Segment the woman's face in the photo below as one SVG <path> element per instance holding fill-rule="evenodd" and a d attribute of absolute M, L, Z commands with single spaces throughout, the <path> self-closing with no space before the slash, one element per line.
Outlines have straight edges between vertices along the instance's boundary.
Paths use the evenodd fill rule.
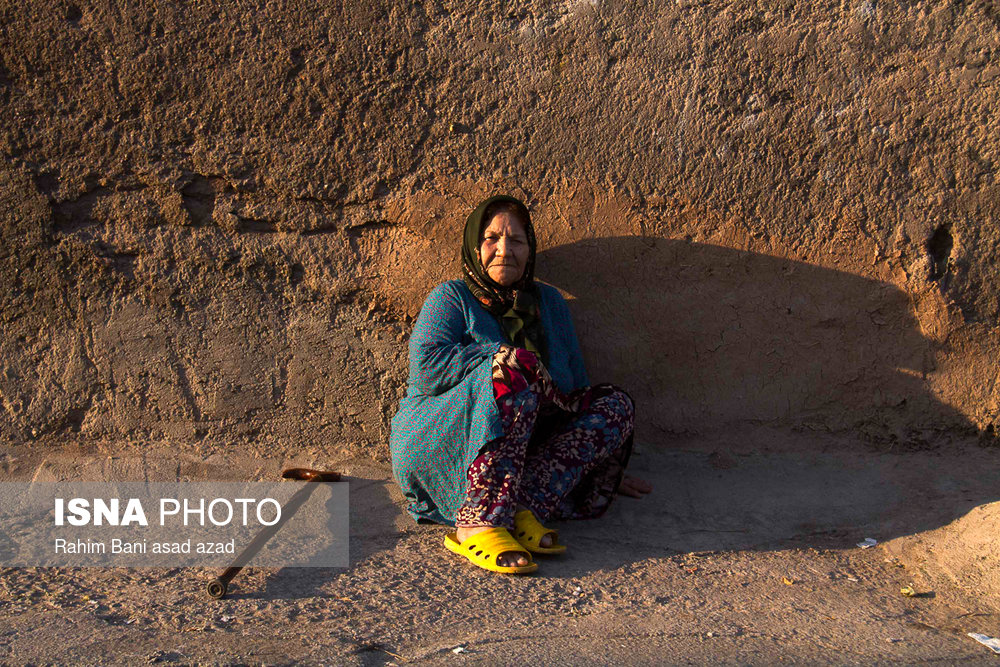
<path fill-rule="evenodd" d="M 484 269 L 491 279 L 503 286 L 508 287 L 514 285 L 523 275 L 531 252 L 523 225 L 514 214 L 503 210 L 494 215 L 483 231 L 479 248 L 479 257 Z"/>

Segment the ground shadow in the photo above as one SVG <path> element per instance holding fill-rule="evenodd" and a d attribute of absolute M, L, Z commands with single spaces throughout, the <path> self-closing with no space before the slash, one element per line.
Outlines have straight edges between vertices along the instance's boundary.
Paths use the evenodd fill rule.
<path fill-rule="evenodd" d="M 773 442 L 748 449 L 737 432 L 728 443 L 724 437 L 713 440 L 706 448 L 692 439 L 687 445 L 646 452 L 634 462 L 633 472 L 653 482 L 655 493 L 642 500 L 619 498 L 603 518 L 593 521 L 566 522 L 558 526 L 567 542 L 578 546 L 575 559 L 557 575 L 573 577 L 586 572 L 675 553 L 744 550 L 776 550 L 800 547 L 852 549 L 869 536 L 881 542 L 938 528 L 966 515 L 974 507 L 1000 499 L 995 482 L 1000 473 L 996 452 L 971 445 L 955 451 L 880 452 L 843 446 L 844 440 L 809 434 L 763 433 L 755 435 Z M 741 451 L 736 454 L 724 454 L 729 442 Z"/>
<path fill-rule="evenodd" d="M 400 537 L 397 522 L 400 512 L 398 504 L 391 496 L 389 486 L 394 483 L 383 470 L 373 471 L 360 471 L 352 475 L 344 475 L 341 480 L 349 483 L 350 507 L 349 568 L 285 568 L 267 577 L 265 586 L 260 589 L 258 583 L 246 581 L 242 587 L 236 582 L 236 591 L 230 596 L 235 599 L 243 598 L 269 600 L 288 600 L 321 597 L 323 587 L 375 553 L 393 548 Z M 337 509 L 329 506 L 326 511 L 333 513 Z"/>

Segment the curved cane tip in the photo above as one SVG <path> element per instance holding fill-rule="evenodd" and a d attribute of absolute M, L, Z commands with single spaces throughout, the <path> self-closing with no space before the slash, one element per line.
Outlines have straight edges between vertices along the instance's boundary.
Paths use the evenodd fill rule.
<path fill-rule="evenodd" d="M 206 590 L 209 596 L 215 599 L 220 599 L 224 597 L 227 591 L 227 587 L 225 583 L 220 580 L 217 578 L 207 583 Z"/>
<path fill-rule="evenodd" d="M 340 473 L 333 471 L 325 471 L 303 468 L 291 468 L 283 471 L 282 478 L 303 481 L 330 482 L 335 482 L 341 479 Z"/>

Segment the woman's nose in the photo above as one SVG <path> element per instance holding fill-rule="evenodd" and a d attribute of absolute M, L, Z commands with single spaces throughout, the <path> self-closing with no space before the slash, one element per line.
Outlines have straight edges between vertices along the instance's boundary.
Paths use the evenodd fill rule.
<path fill-rule="evenodd" d="M 496 251 L 498 255 L 506 255 L 507 244 L 505 238 L 501 236 L 497 243 Z"/>

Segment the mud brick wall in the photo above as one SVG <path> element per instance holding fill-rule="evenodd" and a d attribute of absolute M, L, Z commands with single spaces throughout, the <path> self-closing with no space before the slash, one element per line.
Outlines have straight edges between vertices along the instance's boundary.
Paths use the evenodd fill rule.
<path fill-rule="evenodd" d="M 406 339 L 423 298 L 437 282 L 456 276 L 460 227 L 479 198 L 500 191 L 522 196 L 532 206 L 541 246 L 538 274 L 568 296 L 593 377 L 628 386 L 640 406 L 639 439 L 653 447 L 674 435 L 753 424 L 828 430 L 857 429 L 879 442 L 921 443 L 941 433 L 977 430 L 989 436 L 998 426 L 1000 128 L 1000 11 L 993 2 L 626 2 L 609 0 L 498 2 L 67 2 L 5 2 L 0 9 L 0 305 L 0 438 L 8 442 L 169 440 L 181 447 L 241 447 L 270 452 L 308 447 L 332 454 L 385 457 L 389 422 L 406 381 Z"/>

